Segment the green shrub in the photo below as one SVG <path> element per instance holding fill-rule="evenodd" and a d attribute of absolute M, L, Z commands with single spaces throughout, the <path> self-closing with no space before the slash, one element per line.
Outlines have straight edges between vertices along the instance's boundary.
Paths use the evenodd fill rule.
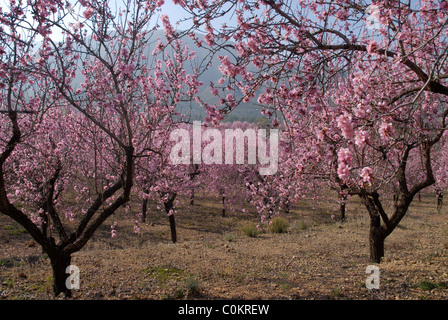
<path fill-rule="evenodd" d="M 235 239 L 235 238 L 234 234 L 230 233 L 226 233 L 224 236 L 225 240 L 229 242 L 233 242 Z"/>
<path fill-rule="evenodd" d="M 276 217 L 272 219 L 272 223 L 270 227 L 271 232 L 274 233 L 283 233 L 287 232 L 288 226 L 289 226 L 287 220 L 283 219 L 285 218 L 278 217 Z"/>
<path fill-rule="evenodd" d="M 250 222 L 246 222 L 242 224 L 241 229 L 244 234 L 249 237 L 255 237 L 257 236 L 259 232 L 255 223 Z"/>
<path fill-rule="evenodd" d="M 438 288 L 441 289 L 447 289 L 448 287 L 448 283 L 444 282 L 435 283 L 427 280 L 424 280 L 417 284 L 417 287 L 423 290 L 428 291 Z"/>
<path fill-rule="evenodd" d="M 299 221 L 297 224 L 297 229 L 300 230 L 306 230 L 308 228 L 308 224 L 303 221 Z"/>
<path fill-rule="evenodd" d="M 343 291 L 339 288 L 335 288 L 333 289 L 331 294 L 335 297 L 342 297 L 344 296 Z"/>
<path fill-rule="evenodd" d="M 425 280 L 423 281 L 422 281 L 417 285 L 418 287 L 419 288 L 426 291 L 429 291 L 436 288 L 437 286 L 438 285 L 430 281 L 426 280 Z"/>
<path fill-rule="evenodd" d="M 194 277 L 192 276 L 190 276 L 185 279 L 185 288 L 187 292 L 188 293 L 192 294 L 196 294 L 200 292 L 201 288 L 200 282 Z"/>

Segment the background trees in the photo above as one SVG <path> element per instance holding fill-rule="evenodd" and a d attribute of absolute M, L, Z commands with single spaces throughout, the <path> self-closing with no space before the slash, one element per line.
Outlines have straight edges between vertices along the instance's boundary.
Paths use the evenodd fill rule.
<path fill-rule="evenodd" d="M 324 186 L 334 189 L 341 200 L 341 216 L 346 198 L 356 194 L 364 204 L 370 217 L 370 259 L 379 263 L 384 253 L 384 241 L 400 223 L 417 193 L 437 182 L 437 187 L 444 189 L 448 83 L 447 8 L 446 1 L 334 1 L 326 2 L 304 1 L 175 1 L 193 16 L 194 28 L 184 33 L 199 43 L 195 30 L 205 27 L 204 41 L 212 55 L 197 63 L 194 52 L 185 46 L 166 15 L 159 17 L 165 38 L 154 39 L 155 19 L 163 2 L 125 0 L 116 9 L 106 1 L 67 1 L 9 2 L 9 7 L 0 11 L 0 122 L 0 211 L 22 225 L 49 255 L 54 273 L 54 293 L 70 295 L 70 289 L 65 286 L 66 270 L 73 253 L 83 248 L 98 228 L 115 212 L 128 203 L 136 182 L 143 196 L 160 200 L 171 222 L 172 240 L 176 241 L 174 218 L 175 201 L 178 194 L 190 194 L 201 183 L 220 196 L 225 214 L 226 206 L 241 197 L 249 201 L 265 220 L 282 210 L 287 211 L 291 202 Z M 271 176 L 260 175 L 260 163 L 253 165 L 172 165 L 167 158 L 170 150 L 169 133 L 187 119 L 175 110 L 182 102 L 202 104 L 207 113 L 207 124 L 222 129 L 227 127 L 219 123 L 241 104 L 256 101 L 271 128 L 282 127 L 278 174 Z M 217 102 L 213 104 L 199 98 L 201 66 L 206 68 L 213 55 L 217 55 L 223 77 L 209 87 Z M 217 20 L 234 13 L 236 25 L 217 25 Z M 383 196 L 393 192 L 393 207 L 384 206 Z M 233 128 L 248 128 L 248 124 L 238 123 Z"/>
<path fill-rule="evenodd" d="M 285 125 L 293 151 L 293 169 L 298 181 L 304 176 L 329 180 L 334 187 L 347 194 L 359 196 L 365 205 L 371 219 L 370 236 L 371 261 L 379 262 L 384 253 L 384 241 L 402 219 L 416 194 L 435 182 L 432 154 L 435 145 L 439 143 L 446 126 L 448 88 L 446 80 L 448 50 L 446 45 L 447 19 L 445 2 L 423 1 L 412 4 L 406 1 L 377 1 L 373 2 L 345 1 L 316 2 L 312 1 L 288 1 L 279 3 L 274 1 L 215 1 L 204 3 L 181 1 L 181 5 L 194 16 L 196 26 L 207 26 L 208 37 L 219 47 L 221 40 L 231 40 L 236 54 L 220 57 L 223 75 L 222 88 L 231 92 L 224 98 L 224 107 L 209 108 L 209 116 L 216 119 L 235 108 L 235 97 L 240 95 L 242 101 L 256 98 L 258 103 L 264 106 L 264 114 L 276 121 L 280 118 Z M 408 162 L 411 157 L 419 159 L 423 175 L 410 180 Z M 391 213 L 387 214 L 380 195 L 393 189 L 395 202 Z M 236 15 L 237 25 L 217 26 L 213 21 L 230 13 Z"/>

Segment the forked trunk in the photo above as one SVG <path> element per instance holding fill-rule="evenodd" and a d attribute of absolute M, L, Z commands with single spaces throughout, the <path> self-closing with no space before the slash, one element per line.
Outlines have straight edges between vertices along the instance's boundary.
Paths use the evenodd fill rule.
<path fill-rule="evenodd" d="M 382 219 L 381 214 L 387 219 L 384 211 L 378 198 L 378 194 L 374 193 L 375 194 L 361 196 L 362 199 L 368 211 L 370 219 L 369 239 L 370 257 L 370 261 L 376 263 L 380 263 L 383 256 L 384 258 L 384 242 L 387 236 L 391 231 L 387 229 L 386 225 L 382 225 Z"/>

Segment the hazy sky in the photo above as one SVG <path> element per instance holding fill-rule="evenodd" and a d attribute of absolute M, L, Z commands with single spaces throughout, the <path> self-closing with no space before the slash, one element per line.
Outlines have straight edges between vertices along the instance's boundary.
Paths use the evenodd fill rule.
<path fill-rule="evenodd" d="M 179 30 L 183 30 L 188 29 L 191 25 L 191 20 L 187 21 L 184 21 L 188 17 L 188 14 L 181 6 L 173 4 L 172 0 L 165 0 L 161 13 L 157 14 L 157 20 L 161 26 L 160 19 L 161 15 L 166 14 L 169 18 L 174 28 Z M 10 0 L 0 0 L 0 6 L 3 12 L 9 12 Z M 53 33 L 51 37 L 57 41 L 62 38 L 61 30 L 57 28 L 53 28 Z M 229 24 L 234 19 L 230 18 L 225 20 L 223 19 L 219 19 L 214 23 L 215 27 L 221 27 L 220 24 L 225 23 Z M 110 0 L 110 4 L 112 8 L 118 8 L 121 6 L 122 0 Z M 80 10 L 81 18 L 84 8 L 76 7 L 75 10 Z M 31 16 L 26 15 L 29 17 L 29 23 L 33 23 Z M 67 22 L 74 23 L 78 23 L 73 18 L 72 20 Z M 78 2 L 74 0 L 70 2 L 74 4 Z M 181 23 L 180 24 L 180 20 L 185 22 Z M 155 19 L 152 23 L 156 23 Z M 72 18 L 68 18 L 69 20 Z"/>

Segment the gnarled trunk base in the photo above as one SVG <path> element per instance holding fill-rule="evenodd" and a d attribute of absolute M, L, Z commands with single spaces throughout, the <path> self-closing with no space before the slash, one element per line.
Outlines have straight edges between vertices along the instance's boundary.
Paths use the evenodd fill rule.
<path fill-rule="evenodd" d="M 53 272 L 53 290 L 56 297 L 63 293 L 68 298 L 72 296 L 72 290 L 67 286 L 66 282 L 69 277 L 69 273 L 66 273 L 67 267 L 71 265 L 71 256 L 67 256 L 62 254 L 60 255 L 50 255 L 51 264 Z"/>

